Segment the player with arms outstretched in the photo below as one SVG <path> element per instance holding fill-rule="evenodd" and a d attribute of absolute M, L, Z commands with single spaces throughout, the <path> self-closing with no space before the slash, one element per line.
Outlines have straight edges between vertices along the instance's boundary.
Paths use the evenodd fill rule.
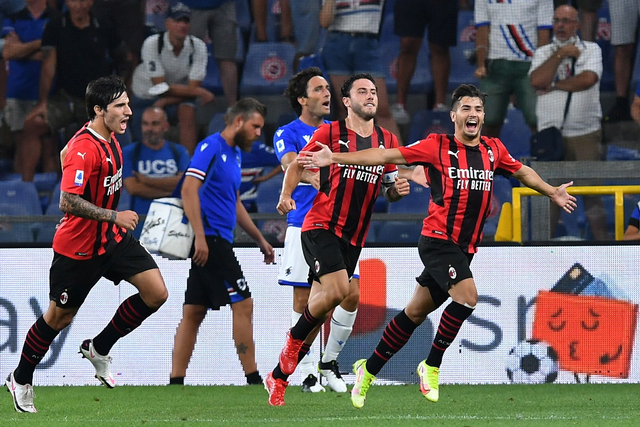
<path fill-rule="evenodd" d="M 378 345 L 369 359 L 360 359 L 354 365 L 355 383 L 350 395 L 355 408 L 363 408 L 368 389 L 385 363 L 405 345 L 416 328 L 425 320 L 427 315 L 442 305 L 451 297 L 452 301 L 444 309 L 429 355 L 417 368 L 421 391 L 428 401 L 436 402 L 439 398 L 439 371 L 444 353 L 457 335 L 464 321 L 473 313 L 478 299 L 477 289 L 469 266 L 481 240 L 484 223 L 490 211 L 494 175 L 498 174 L 515 177 L 522 183 L 546 196 L 569 213 L 576 207 L 575 198 L 567 193 L 566 189 L 572 182 L 555 187 L 545 183 L 534 170 L 514 159 L 499 139 L 481 136 L 486 95 L 474 86 L 463 84 L 453 92 L 450 116 L 455 126 L 455 135 L 433 134 L 408 146 L 382 150 L 374 149 L 339 154 L 320 144 L 322 151 L 300 153 L 298 162 L 308 167 L 325 167 L 334 163 L 345 165 L 423 164 L 427 172 L 431 190 L 431 199 L 418 244 L 419 254 L 425 268 L 417 280 L 418 284 L 407 306 L 388 324 Z"/>

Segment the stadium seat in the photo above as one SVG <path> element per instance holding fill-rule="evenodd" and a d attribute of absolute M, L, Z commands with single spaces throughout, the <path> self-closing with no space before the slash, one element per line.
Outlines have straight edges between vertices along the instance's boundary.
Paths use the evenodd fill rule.
<path fill-rule="evenodd" d="M 413 243 L 417 244 L 422 228 L 422 221 L 385 221 L 377 233 L 376 242 L 381 243 Z"/>
<path fill-rule="evenodd" d="M 430 189 L 421 186 L 412 182 L 410 183 L 411 187 L 410 194 L 398 201 L 393 203 L 389 203 L 388 210 L 388 214 L 409 214 L 418 213 L 426 215 L 427 213 L 430 200 Z"/>
<path fill-rule="evenodd" d="M 242 96 L 257 95 L 281 95 L 287 87 L 289 78 L 292 76 L 292 66 L 295 53 L 295 47 L 288 43 L 251 43 L 247 53 L 240 86 L 240 92 Z"/>
<path fill-rule="evenodd" d="M 119 201 L 117 208 L 118 212 L 119 211 L 129 210 L 131 207 L 131 197 L 130 195 L 126 190 L 124 186 L 121 189 Z"/>
<path fill-rule="evenodd" d="M 373 210 L 374 213 L 387 213 L 388 211 L 389 202 L 387 200 L 382 194 L 382 192 L 380 192 L 375 202 Z"/>
<path fill-rule="evenodd" d="M 448 87 L 448 91 L 451 92 L 461 84 L 478 84 L 478 80 L 474 76 L 476 65 L 469 62 L 468 58 L 475 54 L 475 25 L 473 11 L 459 11 L 458 16 L 458 38 L 456 46 L 450 48 L 451 62 L 451 69 Z"/>
<path fill-rule="evenodd" d="M 408 142 L 411 143 L 424 138 L 431 133 L 435 133 L 454 134 L 454 125 L 450 117 L 449 112 L 426 110 L 419 110 L 413 116 L 410 129 Z"/>
<path fill-rule="evenodd" d="M 259 213 L 277 213 L 276 206 L 278 202 L 283 180 L 283 174 L 280 174 L 260 184 L 257 189 L 256 205 Z"/>
<path fill-rule="evenodd" d="M 365 242 L 368 243 L 373 243 L 377 242 L 377 236 L 378 232 L 384 223 L 384 221 L 371 221 L 370 224 L 366 240 Z"/>
<path fill-rule="evenodd" d="M 277 120 L 276 124 L 276 128 L 279 128 L 297 119 L 298 118 L 297 114 L 293 111 L 288 111 L 281 113 Z"/>
<path fill-rule="evenodd" d="M 491 203 L 492 203 L 490 212 L 486 220 L 483 232 L 484 236 L 494 236 L 496 233 L 498 223 L 503 203 L 507 202 L 512 203 L 512 186 L 510 180 L 500 175 L 495 175 L 493 182 L 493 193 Z"/>
<path fill-rule="evenodd" d="M 208 126 L 207 135 L 211 135 L 221 131 L 225 128 L 224 117 L 224 113 L 216 113 L 211 119 Z"/>
<path fill-rule="evenodd" d="M 25 207 L 27 215 L 42 215 L 43 211 L 36 186 L 33 182 L 13 181 L 0 181 L 0 203 L 15 205 L 21 205 Z"/>
<path fill-rule="evenodd" d="M 32 224 L 23 222 L 11 222 L 4 219 L 0 219 L 0 243 L 30 243 L 34 241 L 34 231 L 35 227 Z M 5 216 L 20 216 L 22 217 L 32 215 L 25 206 L 18 204 L 0 202 L 0 217 Z"/>
<path fill-rule="evenodd" d="M 507 149 L 512 156 L 517 159 L 530 156 L 530 144 L 531 130 L 525 121 L 521 110 L 513 108 L 509 108 L 500 134 L 500 139 L 504 144 Z"/>
<path fill-rule="evenodd" d="M 56 229 L 57 222 L 41 222 L 38 226 L 36 242 L 45 243 L 51 243 Z M 52 196 L 50 202 L 45 211 L 45 215 L 58 217 L 58 219 L 62 218 L 65 214 L 59 209 L 60 193 L 60 182 L 57 182 L 52 192 Z"/>

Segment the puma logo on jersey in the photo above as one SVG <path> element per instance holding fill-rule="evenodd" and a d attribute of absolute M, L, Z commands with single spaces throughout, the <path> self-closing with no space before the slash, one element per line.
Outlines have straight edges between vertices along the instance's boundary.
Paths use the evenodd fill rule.
<path fill-rule="evenodd" d="M 112 163 L 113 165 L 112 159 L 110 157 L 106 157 L 106 161 L 109 163 Z"/>
<path fill-rule="evenodd" d="M 77 155 L 81 157 L 82 157 L 83 161 L 85 158 L 86 152 L 84 153 L 77 152 Z"/>
<path fill-rule="evenodd" d="M 343 145 L 347 147 L 348 148 L 349 146 L 349 142 L 351 141 L 347 140 L 346 142 L 341 140 L 340 140 L 337 142 L 341 145 Z"/>
<path fill-rule="evenodd" d="M 457 160 L 458 158 L 459 150 L 455 152 L 451 151 L 452 150 L 448 150 L 448 154 L 456 157 Z"/>

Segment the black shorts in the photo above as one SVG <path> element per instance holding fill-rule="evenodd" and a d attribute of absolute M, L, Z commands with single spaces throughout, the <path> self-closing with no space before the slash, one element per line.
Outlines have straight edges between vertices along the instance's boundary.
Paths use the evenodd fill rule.
<path fill-rule="evenodd" d="M 57 306 L 63 308 L 75 308 L 80 307 L 95 284 L 103 277 L 111 281 L 116 285 L 122 280 L 126 280 L 139 273 L 152 269 L 158 268 L 152 256 L 148 252 L 131 233 L 126 233 L 123 240 L 106 253 L 89 259 L 77 260 L 54 252 L 54 256 L 50 270 L 50 300 L 55 301 Z"/>
<path fill-rule="evenodd" d="M 458 8 L 458 2 L 451 0 L 397 0 L 394 12 L 394 33 L 401 37 L 406 37 L 423 38 L 425 29 L 428 28 L 428 41 L 435 44 L 443 46 L 456 46 L 458 34 L 457 28 Z"/>
<path fill-rule="evenodd" d="M 320 282 L 319 278 L 323 275 L 345 269 L 350 279 L 352 277 L 362 248 L 357 246 L 353 246 L 333 233 L 323 229 L 315 229 L 302 232 L 301 237 L 303 253 L 306 261 L 310 268 L 309 285 L 314 281 Z"/>
<path fill-rule="evenodd" d="M 449 296 L 448 292 L 451 286 L 463 280 L 474 277 L 470 269 L 470 264 L 473 258 L 473 254 L 463 252 L 459 246 L 449 241 L 421 236 L 418 244 L 419 254 L 423 264 L 425 267 L 422 273 L 416 279 L 419 285 L 428 288 L 437 307 L 441 305 L 447 300 Z"/>
<path fill-rule="evenodd" d="M 220 307 L 239 302 L 252 296 L 247 284 L 240 265 L 236 257 L 231 244 L 226 240 L 217 236 L 206 236 L 209 253 L 207 263 L 203 266 L 198 266 L 192 260 L 185 295 L 185 304 L 206 306 L 217 311 Z"/>

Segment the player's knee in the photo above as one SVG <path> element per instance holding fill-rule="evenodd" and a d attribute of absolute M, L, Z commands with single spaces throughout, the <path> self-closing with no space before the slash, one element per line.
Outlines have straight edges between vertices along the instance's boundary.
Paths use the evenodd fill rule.
<path fill-rule="evenodd" d="M 355 311 L 358 307 L 359 302 L 359 298 L 360 294 L 358 289 L 349 293 L 343 300 L 340 304 L 341 307 L 347 311 L 351 312 Z"/>

